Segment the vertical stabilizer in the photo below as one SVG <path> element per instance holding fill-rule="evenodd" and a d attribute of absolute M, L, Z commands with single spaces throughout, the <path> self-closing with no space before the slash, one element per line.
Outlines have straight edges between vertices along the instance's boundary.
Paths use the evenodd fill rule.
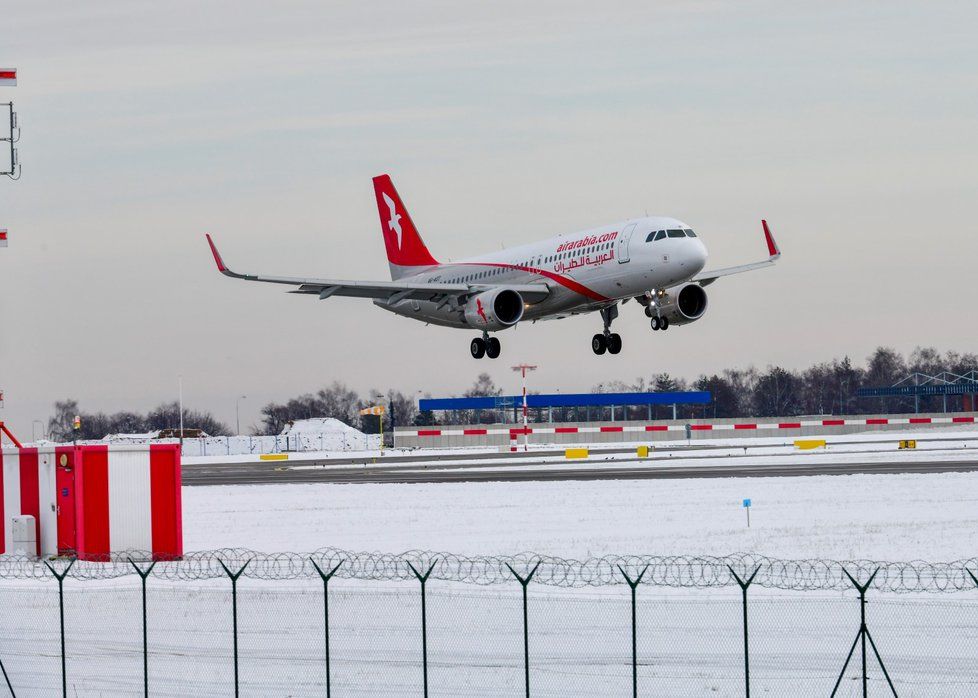
<path fill-rule="evenodd" d="M 396 280 L 404 276 L 420 271 L 426 267 L 438 266 L 438 262 L 432 257 L 411 219 L 389 176 L 385 174 L 373 178 L 376 198 L 392 279 Z"/>

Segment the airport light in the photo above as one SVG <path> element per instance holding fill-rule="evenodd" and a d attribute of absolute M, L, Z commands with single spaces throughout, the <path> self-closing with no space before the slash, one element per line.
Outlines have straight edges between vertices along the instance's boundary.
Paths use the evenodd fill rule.
<path fill-rule="evenodd" d="M 522 401 L 523 423 L 524 451 L 528 451 L 527 395 L 526 380 L 526 372 L 536 370 L 539 366 L 526 364 L 519 364 L 521 365 L 511 366 L 512 370 L 521 372 L 522 382 Z"/>

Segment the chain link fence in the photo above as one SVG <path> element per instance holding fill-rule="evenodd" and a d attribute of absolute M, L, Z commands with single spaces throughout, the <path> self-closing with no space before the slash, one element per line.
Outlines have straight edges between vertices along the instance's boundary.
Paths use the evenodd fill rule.
<path fill-rule="evenodd" d="M 971 696 L 978 690 L 978 559 L 939 564 L 865 561 L 779 560 L 760 556 L 698 557 L 612 556 L 579 561 L 535 555 L 481 557 L 417 551 L 396 555 L 351 552 L 328 548 L 308 554 L 264 554 L 238 549 L 194 553 L 179 561 L 152 562 L 138 551 L 99 563 L 0 557 L 0 656 L 5 674 L 0 693 L 21 696 L 213 695 L 280 696 L 503 696 L 744 696 L 863 696 L 862 611 L 866 614 L 866 689 L 871 695 Z"/>

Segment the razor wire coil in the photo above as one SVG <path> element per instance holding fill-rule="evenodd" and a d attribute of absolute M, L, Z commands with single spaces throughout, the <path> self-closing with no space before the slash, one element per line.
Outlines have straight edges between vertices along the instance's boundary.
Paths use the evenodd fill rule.
<path fill-rule="evenodd" d="M 862 581 L 879 569 L 871 587 L 878 591 L 900 593 L 941 593 L 978 589 L 968 570 L 978 575 L 978 558 L 939 563 L 920 561 L 897 562 L 868 560 L 782 559 L 747 553 L 718 556 L 609 555 L 581 560 L 529 553 L 494 556 L 471 556 L 442 552 L 411 550 L 400 554 L 350 551 L 328 547 L 309 553 L 263 553 L 239 547 L 188 553 L 179 560 L 157 560 L 150 577 L 174 581 L 221 579 L 227 575 L 221 563 L 234 572 L 248 562 L 243 577 L 261 580 L 293 580 L 318 578 L 317 566 L 326 572 L 338 566 L 336 578 L 373 581 L 414 581 L 409 563 L 417 568 L 434 566 L 431 579 L 484 586 L 511 583 L 515 580 L 509 567 L 522 574 L 540 563 L 532 584 L 565 588 L 598 587 L 626 584 L 622 571 L 634 578 L 647 567 L 641 585 L 677 588 L 704 588 L 736 585 L 731 570 L 744 577 L 758 570 L 754 585 L 771 589 L 799 591 L 844 590 L 852 588 L 845 572 Z M 145 568 L 153 557 L 147 550 L 114 553 L 98 561 L 76 561 L 67 578 L 78 581 L 115 579 L 137 574 L 130 559 Z M 21 555 L 0 555 L 0 579 L 52 579 L 51 573 L 41 560 Z M 71 558 L 47 561 L 54 567 L 64 569 Z"/>

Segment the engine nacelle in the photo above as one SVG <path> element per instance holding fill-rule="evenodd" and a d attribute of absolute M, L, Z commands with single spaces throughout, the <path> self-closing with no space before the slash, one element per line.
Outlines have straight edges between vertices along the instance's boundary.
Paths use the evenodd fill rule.
<path fill-rule="evenodd" d="M 688 283 L 681 286 L 668 289 L 665 294 L 658 302 L 659 316 L 668 318 L 670 325 L 681 325 L 693 322 L 701 318 L 706 311 L 708 304 L 707 292 L 697 283 Z"/>
<path fill-rule="evenodd" d="M 511 326 L 519 322 L 523 315 L 524 309 L 524 302 L 522 296 L 515 290 L 502 288 L 483 292 L 469 299 L 464 308 L 464 318 L 471 327 L 482 330 L 497 331 Z"/>

